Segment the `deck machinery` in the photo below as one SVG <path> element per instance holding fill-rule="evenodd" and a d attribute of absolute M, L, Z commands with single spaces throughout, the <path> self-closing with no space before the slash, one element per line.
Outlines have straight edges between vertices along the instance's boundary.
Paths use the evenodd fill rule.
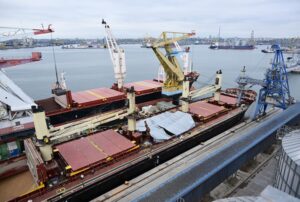
<path fill-rule="evenodd" d="M 177 41 L 185 39 L 195 35 L 194 31 L 193 33 L 170 32 L 162 32 L 158 40 L 153 43 L 151 47 L 162 66 L 166 75 L 163 85 L 162 93 L 169 96 L 176 94 L 180 94 L 182 91 L 183 81 L 185 77 L 192 83 L 197 80 L 199 74 L 196 72 L 189 72 L 186 74 L 182 69 L 176 57 L 178 51 L 172 49 L 172 45 L 177 43 Z M 165 49 L 165 54 L 159 49 L 162 47 Z"/>

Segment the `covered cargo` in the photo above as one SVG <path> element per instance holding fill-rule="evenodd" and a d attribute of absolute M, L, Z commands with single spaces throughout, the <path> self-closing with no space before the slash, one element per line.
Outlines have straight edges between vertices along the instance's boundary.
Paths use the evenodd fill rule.
<path fill-rule="evenodd" d="M 151 135 L 154 140 L 154 141 L 159 142 L 170 139 L 172 135 L 178 136 L 189 130 L 194 127 L 195 127 L 195 123 L 191 115 L 180 111 L 172 112 L 167 111 L 158 115 L 142 120 L 141 120 L 137 122 L 137 130 L 141 132 L 146 131 L 147 127 L 149 128 L 150 135 Z"/>

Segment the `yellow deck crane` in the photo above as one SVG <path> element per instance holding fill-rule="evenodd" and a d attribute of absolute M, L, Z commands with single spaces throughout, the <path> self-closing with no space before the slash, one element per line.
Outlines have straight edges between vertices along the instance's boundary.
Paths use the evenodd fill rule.
<path fill-rule="evenodd" d="M 161 64 L 165 72 L 166 76 L 163 87 L 163 93 L 166 95 L 171 95 L 176 94 L 182 91 L 182 83 L 185 77 L 187 77 L 191 84 L 198 78 L 199 74 L 194 72 L 190 72 L 189 75 L 186 75 L 185 76 L 180 64 L 175 56 L 178 54 L 178 50 L 173 50 L 174 43 L 181 40 L 189 38 L 195 34 L 194 32 L 190 33 L 174 32 L 162 32 L 158 40 L 153 43 L 151 47 Z M 163 47 L 165 50 L 165 54 L 159 49 Z"/>

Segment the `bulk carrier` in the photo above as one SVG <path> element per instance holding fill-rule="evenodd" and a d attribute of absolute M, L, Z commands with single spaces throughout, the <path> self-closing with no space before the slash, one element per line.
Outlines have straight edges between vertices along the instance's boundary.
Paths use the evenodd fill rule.
<path fill-rule="evenodd" d="M 184 65 L 183 71 L 177 59 L 181 51 L 173 50 L 174 44 L 179 40 L 191 37 L 194 33 L 163 32 L 159 39 L 153 43 L 151 47 L 163 67 L 166 76 L 162 82 L 158 80 L 151 80 L 129 83 L 124 83 L 126 72 L 124 50 L 120 48 L 113 37 L 109 26 L 103 21 L 107 35 L 107 45 L 114 67 L 115 77 L 117 81 L 111 88 L 100 88 L 74 93 L 65 88 L 64 81 L 57 81 L 52 91 L 53 97 L 35 102 L 32 107 L 32 127 L 27 128 L 21 133 L 10 133 L 4 136 L 8 138 L 21 139 L 32 136 L 24 140 L 24 145 L 28 166 L 36 184 L 36 189 L 13 200 L 24 201 L 31 200 L 36 201 L 47 200 L 56 201 L 70 199 L 81 199 L 88 200 L 111 189 L 169 159 L 228 129 L 240 121 L 248 107 L 255 99 L 256 95 L 255 91 L 234 89 L 221 90 L 222 78 L 222 70 L 217 70 L 214 84 L 196 90 L 191 87 L 194 81 L 198 78 L 199 74 L 188 70 Z M 161 52 L 160 47 L 165 47 L 165 53 Z"/>
<path fill-rule="evenodd" d="M 221 42 L 220 37 L 220 30 L 219 28 L 219 33 L 218 40 L 214 42 L 213 41 L 209 47 L 211 49 L 217 50 L 218 49 L 224 49 L 241 50 L 251 50 L 255 49 L 254 31 L 251 32 L 251 36 L 250 40 L 244 41 L 243 40 L 239 40 L 238 43 L 236 40 L 228 41 Z"/>

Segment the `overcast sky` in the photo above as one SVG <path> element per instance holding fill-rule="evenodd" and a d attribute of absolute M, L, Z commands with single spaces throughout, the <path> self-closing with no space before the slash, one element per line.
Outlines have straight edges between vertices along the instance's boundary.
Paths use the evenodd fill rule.
<path fill-rule="evenodd" d="M 251 30 L 255 30 L 255 37 L 300 37 L 300 0 L 77 0 L 0 0 L 0 26 L 23 27 L 33 28 L 38 27 L 43 23 L 45 25 L 52 24 L 55 31 L 54 37 L 61 38 L 103 38 L 104 32 L 101 22 L 102 17 L 110 24 L 116 37 L 121 38 L 145 37 L 147 34 L 151 36 L 157 36 L 163 31 L 179 31 L 188 32 L 195 29 L 198 37 L 217 36 L 219 27 L 221 27 L 221 37 L 250 37 Z"/>

